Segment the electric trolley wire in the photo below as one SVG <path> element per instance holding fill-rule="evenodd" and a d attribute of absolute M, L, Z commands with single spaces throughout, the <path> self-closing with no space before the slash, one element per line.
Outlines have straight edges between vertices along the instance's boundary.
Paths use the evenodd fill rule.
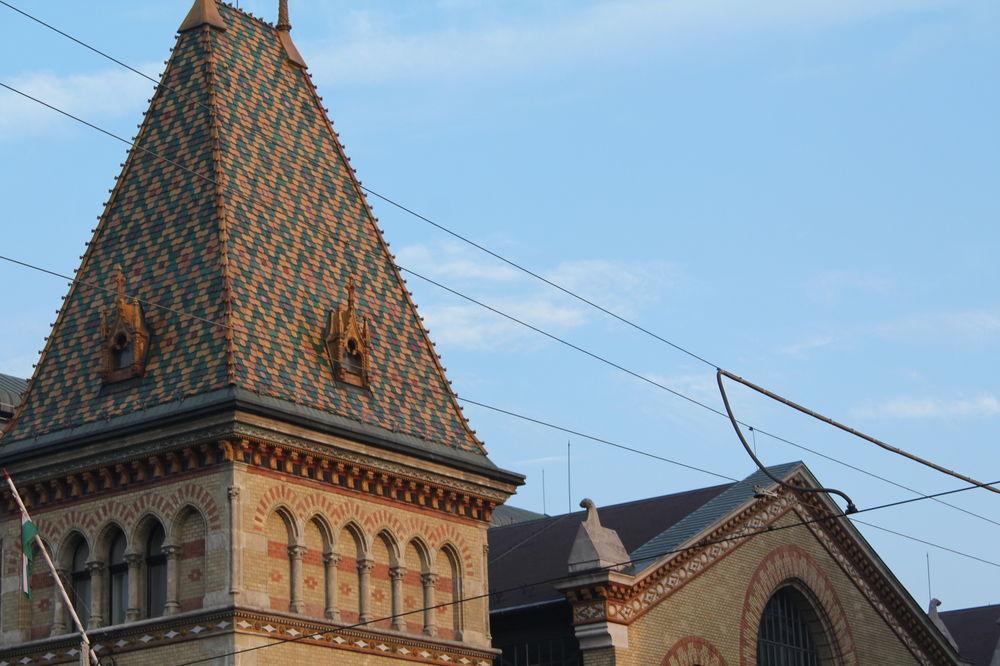
<path fill-rule="evenodd" d="M 729 416 L 718 409 L 659 382 L 537 327 L 409 269 L 394 264 L 398 270 L 404 271 L 470 302 L 484 308 L 620 371 L 724 418 Z M 108 130 L 0 81 L 0 86 L 101 133 L 218 187 L 219 183 L 209 176 L 201 174 L 175 161 L 160 155 L 155 151 L 143 147 Z M 923 494 L 918 490 L 887 478 L 760 428 L 753 426 L 758 431 L 767 436 L 853 470 L 911 492 L 918 496 Z M 944 502 L 940 503 L 966 514 L 1000 526 L 999 522 L 966 509 Z M 254 205 L 260 203 L 241 192 L 225 191 Z M 220 327 L 228 324 L 201 319 Z M 742 421 L 738 422 L 745 427 L 752 426 Z M 156 305 L 146 301 L 151 306 Z M 252 335 L 244 330 L 246 335 Z"/>
<path fill-rule="evenodd" d="M 711 362 L 702 356 L 640 325 L 520 264 L 378 192 L 366 187 L 355 178 L 354 182 L 359 189 L 417 218 L 524 273 L 617 320 L 663 343 L 716 370 L 721 370 L 722 366 Z M 188 96 L 189 92 L 176 89 L 162 81 L 149 76 L 124 62 L 70 34 L 24 11 L 4 0 L 0 0 L 1 4 L 48 29 L 154 83 L 157 88 L 162 87 L 179 96 Z M 971 483 L 1000 494 L 1000 490 L 985 484 L 899 449 L 849 427 L 838 425 L 841 429 L 892 452 L 930 467 L 940 472 Z M 251 132 L 259 135 L 273 145 L 284 147 L 281 142 L 265 136 L 251 128 Z M 299 155 L 324 170 L 323 165 L 308 155 Z M 811 413 L 813 417 L 828 423 L 834 423 L 832 419 Z M 201 107 L 210 108 L 199 100 L 195 100 Z M 774 398 L 784 404 L 789 404 L 786 399 Z M 108 131 L 100 130 L 112 136 Z"/>
<path fill-rule="evenodd" d="M 703 539 L 688 546 L 664 550 L 602 567 L 596 567 L 580 573 L 589 575 L 619 570 L 634 565 L 668 556 L 717 545 L 746 540 L 757 536 L 779 532 L 784 530 L 843 519 L 859 523 L 961 556 L 986 565 L 1000 568 L 1000 562 L 994 561 L 927 541 L 899 532 L 857 520 L 856 515 L 900 506 L 920 501 L 977 489 L 979 485 L 972 485 L 928 495 L 904 499 L 861 509 L 851 516 L 836 514 L 806 519 L 783 525 L 770 525 L 760 529 L 741 532 L 715 539 Z M 363 628 L 373 624 L 438 609 L 523 591 L 531 588 L 568 580 L 574 577 L 567 573 L 559 576 L 522 584 L 407 611 L 398 614 L 331 628 L 285 639 L 279 638 L 267 643 L 180 663 L 174 666 L 188 666 L 301 641 L 321 638 L 332 633 Z"/>

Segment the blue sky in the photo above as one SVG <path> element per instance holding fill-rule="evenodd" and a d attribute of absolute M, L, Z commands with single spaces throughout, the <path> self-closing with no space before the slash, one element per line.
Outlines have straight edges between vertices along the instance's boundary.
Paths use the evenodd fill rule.
<path fill-rule="evenodd" d="M 716 363 L 921 455 L 987 480 L 999 479 L 1000 372 L 1000 229 L 1000 5 L 994 2 L 873 0 L 642 2 L 292 2 L 293 33 L 365 184 L 698 352 Z M 409 281 L 459 394 L 741 478 L 753 470 L 726 421 L 413 279 Z M 6 95 L 0 95 L 0 190 L 4 198 L 2 252 L 64 272 L 73 271 L 126 151 L 123 145 Z M 498 263 L 377 200 L 374 205 L 400 262 L 699 399 L 719 405 L 710 369 Z M 0 7 L 0 78 L 119 133 L 132 136 L 153 85 Z M 22 2 L 25 8 L 156 76 L 187 8 L 187 2 L 73 2 Z M 466 408 L 495 461 L 529 477 L 512 504 L 542 510 L 541 471 L 546 470 L 548 512 L 566 511 L 566 436 L 473 407 Z M 734 405 L 743 420 L 926 493 L 960 484 L 734 388 Z M 927 602 L 926 553 L 930 553 L 933 593 L 949 608 L 999 602 L 1000 570 L 862 526 L 864 534 L 923 605 Z M 716 483 L 713 478 L 573 438 L 573 504 L 586 495 L 601 505 Z M 5 325 L 0 332 L 0 372 L 28 374 L 66 288 L 60 280 L 0 264 Z M 866 521 L 987 558 L 996 558 L 1000 527 L 927 501 L 865 516 Z M 845 489 L 861 507 L 909 497 L 909 493 L 766 437 L 757 437 L 759 455 L 771 463 L 803 458 L 824 483 Z M 949 498 L 954 504 L 999 520 L 1000 497 L 978 490 Z M 241 2 L 257 14 L 273 20 L 276 1 Z"/>

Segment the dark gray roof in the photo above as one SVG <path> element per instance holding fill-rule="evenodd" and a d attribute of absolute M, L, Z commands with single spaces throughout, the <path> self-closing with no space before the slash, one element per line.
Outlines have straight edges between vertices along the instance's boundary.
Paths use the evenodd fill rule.
<path fill-rule="evenodd" d="M 574 538 L 586 512 L 580 511 L 491 527 L 488 533 L 490 550 L 489 573 L 490 589 L 496 591 L 512 589 L 532 581 L 554 579 L 567 574 L 567 565 Z M 603 526 L 616 530 L 627 550 L 637 548 L 728 488 L 728 484 L 601 507 L 598 512 Z M 491 612 L 561 600 L 565 597 L 551 585 L 539 585 L 508 593 L 495 595 L 491 599 Z"/>
<path fill-rule="evenodd" d="M 9 418 L 13 413 L 20 401 L 22 395 L 26 389 L 28 380 L 0 373 L 0 418 Z"/>
<path fill-rule="evenodd" d="M 493 511 L 491 521 L 491 527 L 500 527 L 517 524 L 529 521 L 547 517 L 546 514 L 542 514 L 525 509 L 508 505 L 500 505 Z"/>
<path fill-rule="evenodd" d="M 940 617 L 958 644 L 960 654 L 976 666 L 990 666 L 993 654 L 1000 638 L 1000 604 L 940 612 Z"/>
<path fill-rule="evenodd" d="M 735 483 L 706 503 L 631 552 L 630 559 L 635 563 L 633 572 L 637 573 L 647 568 L 660 559 L 660 554 L 676 549 L 706 529 L 712 526 L 754 497 L 756 487 L 770 488 L 776 484 L 760 470 L 740 481 Z M 797 468 L 804 465 L 801 461 L 797 461 L 774 466 L 768 468 L 771 474 L 782 479 L 786 478 Z"/>

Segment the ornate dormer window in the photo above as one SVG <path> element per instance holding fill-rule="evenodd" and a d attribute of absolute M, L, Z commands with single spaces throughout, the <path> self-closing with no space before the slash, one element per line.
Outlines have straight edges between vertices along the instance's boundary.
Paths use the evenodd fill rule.
<path fill-rule="evenodd" d="M 330 312 L 325 340 L 326 349 L 336 380 L 359 387 L 368 387 L 369 349 L 367 319 L 358 314 L 355 297 L 355 287 L 352 280 L 348 285 L 348 301 L 336 311 Z"/>
<path fill-rule="evenodd" d="M 103 316 L 101 331 L 104 340 L 102 377 L 106 383 L 115 382 L 141 376 L 144 371 L 149 339 L 148 331 L 145 325 L 141 306 L 138 300 L 127 301 L 125 293 L 125 280 L 121 267 L 116 265 L 114 278 L 116 296 L 114 304 Z"/>

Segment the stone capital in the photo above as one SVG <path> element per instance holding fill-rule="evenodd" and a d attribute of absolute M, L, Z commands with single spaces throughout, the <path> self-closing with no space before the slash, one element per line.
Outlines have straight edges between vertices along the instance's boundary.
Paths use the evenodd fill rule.
<path fill-rule="evenodd" d="M 341 555 L 333 552 L 328 552 L 323 554 L 323 560 L 325 564 L 336 567 L 341 560 Z"/>
<path fill-rule="evenodd" d="M 144 559 L 143 555 L 139 553 L 126 553 L 123 558 L 130 568 L 135 568 L 140 567 Z"/>
<path fill-rule="evenodd" d="M 236 486 L 230 486 L 227 490 L 228 497 L 230 500 L 234 500 L 239 497 L 241 489 Z"/>
<path fill-rule="evenodd" d="M 422 573 L 421 576 L 421 581 L 424 586 L 434 586 L 440 578 L 438 574 L 432 573 Z"/>
<path fill-rule="evenodd" d="M 182 553 L 182 547 L 177 545 L 165 545 L 161 548 L 164 554 L 168 559 L 176 559 L 180 557 Z"/>
<path fill-rule="evenodd" d="M 291 559 L 299 560 L 303 557 L 307 550 L 307 546 L 297 545 L 288 546 L 288 554 Z"/>
<path fill-rule="evenodd" d="M 391 567 L 389 570 L 389 575 L 390 579 L 395 580 L 402 580 L 405 576 L 407 574 L 407 570 L 403 567 L 396 566 L 398 567 Z"/>
<path fill-rule="evenodd" d="M 92 560 L 85 563 L 86 568 L 89 573 L 94 574 L 100 574 L 104 572 L 106 566 L 105 562 L 97 560 Z"/>
<path fill-rule="evenodd" d="M 629 645 L 628 626 L 604 621 L 595 623 L 575 626 L 575 633 L 581 649 L 585 652 L 589 650 L 607 648 L 628 649 Z"/>
<path fill-rule="evenodd" d="M 374 569 L 375 565 L 375 561 L 371 559 L 362 559 L 357 561 L 357 566 L 359 573 L 370 573 Z"/>

